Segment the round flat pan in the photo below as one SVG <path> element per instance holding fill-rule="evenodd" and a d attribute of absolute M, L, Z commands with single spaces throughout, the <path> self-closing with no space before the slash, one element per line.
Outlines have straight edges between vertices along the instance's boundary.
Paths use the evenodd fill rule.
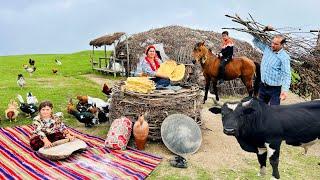
<path fill-rule="evenodd" d="M 191 118 L 185 115 L 181 114 L 173 114 L 169 116 L 163 121 L 163 122 L 161 126 L 161 134 L 162 140 L 167 148 L 174 153 L 178 155 L 194 154 L 192 153 L 194 153 L 200 148 L 202 140 L 202 136 L 200 128 L 198 124 Z"/>

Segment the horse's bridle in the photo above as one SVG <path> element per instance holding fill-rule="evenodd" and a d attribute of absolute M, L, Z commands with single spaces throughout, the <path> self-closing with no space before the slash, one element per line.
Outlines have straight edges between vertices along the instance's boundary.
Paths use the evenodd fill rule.
<path fill-rule="evenodd" d="M 203 65 L 204 65 L 207 59 L 207 58 L 208 57 L 204 56 L 200 58 L 200 64 Z"/>

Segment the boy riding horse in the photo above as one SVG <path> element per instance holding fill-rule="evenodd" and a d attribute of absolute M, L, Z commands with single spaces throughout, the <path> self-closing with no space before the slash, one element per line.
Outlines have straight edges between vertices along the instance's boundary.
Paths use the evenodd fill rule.
<path fill-rule="evenodd" d="M 232 59 L 233 55 L 233 48 L 234 44 L 232 39 L 228 36 L 228 31 L 223 31 L 222 34 L 222 44 L 221 46 L 222 48 L 218 56 L 219 57 L 221 61 L 220 60 L 219 73 L 218 77 L 219 81 L 219 84 L 222 84 L 224 81 L 225 67 L 228 62 Z"/>

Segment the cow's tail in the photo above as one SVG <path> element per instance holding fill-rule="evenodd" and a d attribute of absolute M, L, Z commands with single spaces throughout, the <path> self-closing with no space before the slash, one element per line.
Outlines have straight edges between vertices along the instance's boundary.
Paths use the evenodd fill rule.
<path fill-rule="evenodd" d="M 256 62 L 254 62 L 254 63 L 256 67 L 256 74 L 254 84 L 254 96 L 257 96 L 259 91 L 259 88 L 261 80 L 260 64 Z"/>

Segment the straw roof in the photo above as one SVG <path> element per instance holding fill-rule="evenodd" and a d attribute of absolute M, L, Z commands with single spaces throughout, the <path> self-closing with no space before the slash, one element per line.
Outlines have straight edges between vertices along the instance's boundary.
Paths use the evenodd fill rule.
<path fill-rule="evenodd" d="M 109 34 L 110 35 L 105 35 L 100 37 L 93 40 L 89 43 L 91 46 L 100 47 L 104 45 L 111 45 L 123 35 L 126 33 L 123 32 L 116 32 L 111 35 Z"/>

